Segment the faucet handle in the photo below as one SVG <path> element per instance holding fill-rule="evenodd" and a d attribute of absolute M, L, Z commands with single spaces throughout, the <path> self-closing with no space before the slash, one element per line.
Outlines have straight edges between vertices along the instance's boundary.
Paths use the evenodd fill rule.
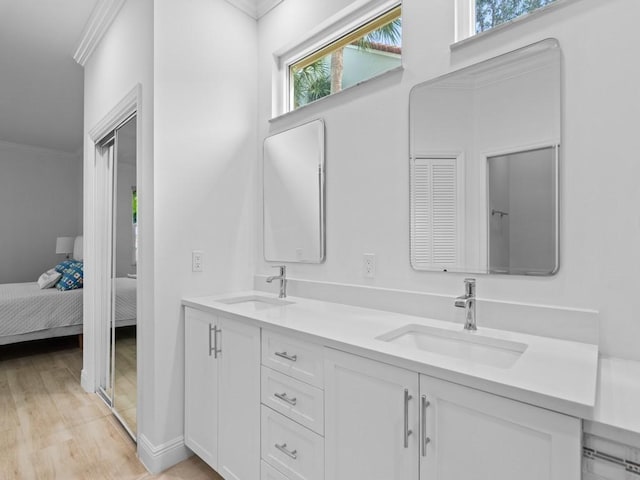
<path fill-rule="evenodd" d="M 474 278 L 466 278 L 464 279 L 465 289 L 465 294 L 468 296 L 475 296 L 476 284 L 476 279 Z"/>
<path fill-rule="evenodd" d="M 275 265 L 271 267 L 274 268 L 278 268 L 280 276 L 284 277 L 286 274 L 286 266 L 284 265 Z"/>

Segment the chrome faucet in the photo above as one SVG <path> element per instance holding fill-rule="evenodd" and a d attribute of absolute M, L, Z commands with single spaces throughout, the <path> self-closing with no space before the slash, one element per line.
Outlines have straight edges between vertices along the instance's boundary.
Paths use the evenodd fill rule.
<path fill-rule="evenodd" d="M 286 276 L 286 266 L 282 265 L 278 266 L 273 266 L 273 268 L 279 268 L 279 276 L 271 276 L 267 277 L 266 282 L 270 283 L 274 280 L 280 280 L 279 298 L 286 298 L 286 287 L 287 283 Z"/>
<path fill-rule="evenodd" d="M 455 302 L 455 307 L 461 308 L 465 308 L 465 321 L 464 330 L 475 331 L 477 330 L 476 319 L 476 280 L 472 278 L 464 278 L 465 290 L 465 294 L 461 296 L 456 297 Z"/>

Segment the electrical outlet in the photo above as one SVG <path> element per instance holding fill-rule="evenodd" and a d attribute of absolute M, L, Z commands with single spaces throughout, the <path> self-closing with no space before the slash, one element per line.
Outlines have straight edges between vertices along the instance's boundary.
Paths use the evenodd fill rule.
<path fill-rule="evenodd" d="M 195 250 L 193 251 L 192 252 L 192 271 L 195 272 L 203 272 L 203 252 L 201 251 Z"/>
<path fill-rule="evenodd" d="M 375 254 L 363 254 L 363 276 L 367 278 L 374 278 L 376 271 L 376 259 Z"/>

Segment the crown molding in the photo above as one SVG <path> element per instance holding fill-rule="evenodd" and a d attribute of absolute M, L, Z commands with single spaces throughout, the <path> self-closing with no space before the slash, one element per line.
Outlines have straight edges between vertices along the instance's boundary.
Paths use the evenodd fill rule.
<path fill-rule="evenodd" d="M 258 0 L 257 10 L 258 18 L 262 17 L 264 15 L 283 1 L 284 0 Z"/>
<path fill-rule="evenodd" d="M 84 28 L 73 57 L 77 63 L 84 67 L 87 61 L 115 19 L 118 13 L 126 0 L 99 0 L 92 12 Z"/>
<path fill-rule="evenodd" d="M 229 3 L 253 18 L 258 19 L 284 0 L 225 0 Z"/>

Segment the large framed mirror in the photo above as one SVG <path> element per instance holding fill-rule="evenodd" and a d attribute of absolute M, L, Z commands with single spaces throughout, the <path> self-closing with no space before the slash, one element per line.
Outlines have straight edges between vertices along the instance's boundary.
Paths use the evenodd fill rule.
<path fill-rule="evenodd" d="M 324 261 L 325 255 L 324 186 L 325 152 L 324 122 L 320 119 L 310 122 L 268 137 L 264 140 L 264 164 L 263 171 L 264 257 L 266 261 L 309 263 L 320 263 Z"/>
<path fill-rule="evenodd" d="M 558 182 L 561 129 L 561 51 L 556 39 L 548 39 L 417 85 L 410 92 L 410 230 L 411 264 L 415 270 L 522 275 L 553 275 L 559 268 L 559 193 Z"/>

